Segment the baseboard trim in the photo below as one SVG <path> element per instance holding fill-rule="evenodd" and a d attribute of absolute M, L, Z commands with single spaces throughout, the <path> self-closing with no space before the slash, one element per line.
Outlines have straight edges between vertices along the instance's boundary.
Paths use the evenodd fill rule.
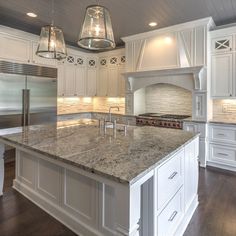
<path fill-rule="evenodd" d="M 185 213 L 185 214 L 178 227 L 174 234 L 174 236 L 182 236 L 186 230 L 188 225 L 190 222 L 195 211 L 198 206 L 199 202 L 198 199 L 198 195 L 196 195 L 188 209 Z"/>
<path fill-rule="evenodd" d="M 226 170 L 233 172 L 236 172 L 236 167 L 228 165 L 221 163 L 219 163 L 211 161 L 207 161 L 207 166 L 209 166 L 221 169 Z"/>

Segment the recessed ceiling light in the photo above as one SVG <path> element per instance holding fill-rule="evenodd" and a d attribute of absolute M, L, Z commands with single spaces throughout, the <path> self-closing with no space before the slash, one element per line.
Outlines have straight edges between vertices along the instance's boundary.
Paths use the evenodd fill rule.
<path fill-rule="evenodd" d="M 34 12 L 30 12 L 25 14 L 27 15 L 27 16 L 35 18 L 36 16 L 37 18 L 37 14 L 33 13 Z"/>
<path fill-rule="evenodd" d="M 157 22 L 151 22 L 150 21 L 149 26 L 153 27 L 157 26 Z"/>

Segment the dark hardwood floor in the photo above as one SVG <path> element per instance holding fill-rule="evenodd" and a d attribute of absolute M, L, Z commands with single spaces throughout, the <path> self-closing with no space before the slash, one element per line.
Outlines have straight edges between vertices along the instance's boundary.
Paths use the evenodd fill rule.
<path fill-rule="evenodd" d="M 236 236 L 236 174 L 216 169 L 211 168 L 206 169 L 200 168 L 199 185 L 199 205 L 195 212 L 193 217 L 184 235 L 185 236 Z"/>
<path fill-rule="evenodd" d="M 14 168 L 15 166 L 14 162 L 12 163 L 7 163 L 5 167 L 4 195 L 0 199 L 0 236 L 75 236 L 75 234 L 59 222 L 35 205 L 12 188 L 11 187 L 15 174 Z"/>
<path fill-rule="evenodd" d="M 199 191 L 199 199 L 200 203 L 184 235 L 185 236 L 236 236 L 236 175 L 234 174 L 213 169 L 209 169 L 205 170 L 201 168 L 200 172 Z M 11 188 L 13 178 L 15 174 L 14 169 L 14 163 L 7 163 L 5 170 L 5 183 L 4 188 L 5 192 L 3 197 L 0 197 L 0 236 L 74 236 L 75 234 L 21 195 Z"/>

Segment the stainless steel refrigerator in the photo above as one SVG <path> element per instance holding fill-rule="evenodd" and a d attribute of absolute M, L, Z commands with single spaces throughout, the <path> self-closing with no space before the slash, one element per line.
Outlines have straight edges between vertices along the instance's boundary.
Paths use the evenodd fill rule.
<path fill-rule="evenodd" d="M 0 129 L 5 128 L 23 126 L 55 121 L 57 114 L 57 69 L 55 68 L 42 67 L 34 65 L 14 63 L 4 61 L 0 61 Z"/>

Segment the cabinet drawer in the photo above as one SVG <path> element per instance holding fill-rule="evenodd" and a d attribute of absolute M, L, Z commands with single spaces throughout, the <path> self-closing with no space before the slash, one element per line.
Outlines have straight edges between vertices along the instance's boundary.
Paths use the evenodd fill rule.
<path fill-rule="evenodd" d="M 183 171 L 184 155 L 184 151 L 180 151 L 182 152 L 177 153 L 173 158 L 164 165 L 159 168 L 157 174 L 157 188 L 158 194 L 157 205 L 158 209 L 159 209 L 167 203 L 174 195 L 181 186 L 182 186 L 183 182 Z"/>
<path fill-rule="evenodd" d="M 212 126 L 211 126 L 210 127 L 210 140 L 213 141 L 218 142 L 222 142 L 232 144 L 236 144 L 236 129 L 235 129 L 231 127 Z"/>
<path fill-rule="evenodd" d="M 221 162 L 223 163 L 232 165 L 232 164 L 236 165 L 236 150 L 235 148 L 231 148 L 223 145 L 210 144 L 210 159 L 216 161 Z"/>
<path fill-rule="evenodd" d="M 160 214 L 157 218 L 157 226 L 158 236 L 172 236 L 177 227 L 179 222 L 183 216 L 184 212 L 183 201 L 183 189 L 181 188 L 171 200 L 168 204 Z"/>

